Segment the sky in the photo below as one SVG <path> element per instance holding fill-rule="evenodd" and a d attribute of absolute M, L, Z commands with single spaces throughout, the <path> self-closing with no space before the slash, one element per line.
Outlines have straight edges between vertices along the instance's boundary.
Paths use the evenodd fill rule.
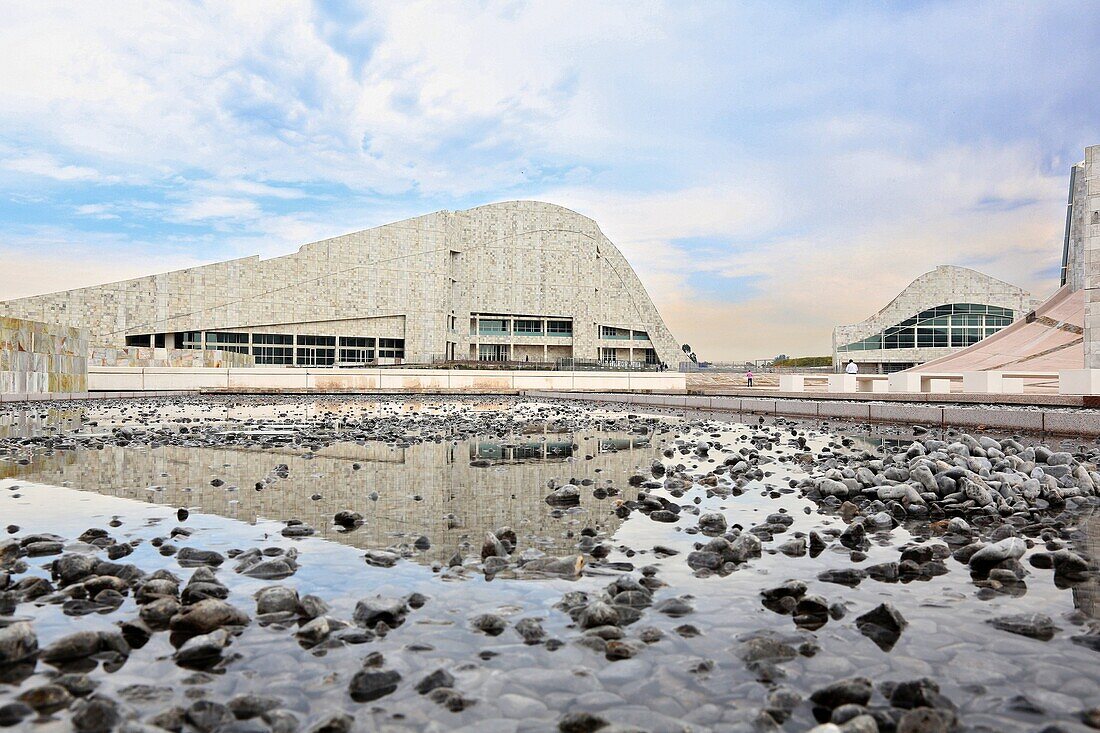
<path fill-rule="evenodd" d="M 0 300 L 49 292 L 254 254 L 279 256 L 315 240 L 439 210 L 517 199 L 549 200 L 593 218 L 630 261 L 677 339 L 711 361 L 829 354 L 833 325 L 861 321 L 882 307 L 910 281 L 941 263 L 972 267 L 1046 297 L 1056 288 L 1070 167 L 1100 138 L 1100 5 L 1090 2 L 571 2 L 259 2 L 27 2 L 7 4 L 0 33 Z"/>

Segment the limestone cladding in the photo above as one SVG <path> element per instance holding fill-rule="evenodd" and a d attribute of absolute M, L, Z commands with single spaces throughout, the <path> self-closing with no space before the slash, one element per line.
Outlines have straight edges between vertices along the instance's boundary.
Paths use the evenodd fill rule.
<path fill-rule="evenodd" d="M 918 277 L 887 305 L 868 319 L 856 324 L 836 326 L 833 333 L 833 351 L 834 365 L 852 358 L 858 363 L 912 362 L 919 363 L 944 356 L 959 348 L 910 348 L 855 351 L 838 353 L 838 347 L 862 340 L 915 316 L 922 311 L 942 305 L 961 303 L 992 305 L 1012 310 L 1016 319 L 1023 317 L 1040 303 L 1025 290 L 972 269 L 949 265 L 943 265 Z"/>
<path fill-rule="evenodd" d="M 572 318 L 574 357 L 597 358 L 599 325 L 611 325 L 647 331 L 659 359 L 671 364 L 679 360 L 678 346 L 630 265 L 593 220 L 556 205 L 529 200 L 489 204 L 465 211 L 442 211 L 305 245 L 293 254 L 264 260 L 250 257 L 129 280 L 0 303 L 0 313 L 86 328 L 98 344 L 123 345 L 127 335 L 223 330 L 405 338 L 405 361 L 426 361 L 433 355 L 444 355 L 450 342 L 458 354 L 466 354 L 473 342 L 468 326 L 471 312 Z"/>
<path fill-rule="evenodd" d="M 1077 289 L 1085 289 L 1084 348 L 1085 368 L 1100 369 L 1100 145 L 1085 148 L 1085 161 L 1074 167 L 1072 195 L 1067 237 L 1067 282 Z"/>
<path fill-rule="evenodd" d="M 87 392 L 88 333 L 80 329 L 8 317 L 0 317 L 0 393 L 29 393 L 33 394 Z"/>

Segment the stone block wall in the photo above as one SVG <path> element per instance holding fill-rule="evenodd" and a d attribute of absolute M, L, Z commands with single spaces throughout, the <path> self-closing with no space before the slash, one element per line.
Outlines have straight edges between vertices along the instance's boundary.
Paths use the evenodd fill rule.
<path fill-rule="evenodd" d="M 1085 368 L 1100 369 L 1100 144 L 1086 149 L 1084 162 L 1076 167 L 1077 184 L 1074 188 L 1074 200 L 1072 204 L 1071 241 L 1071 260 L 1069 264 L 1070 281 L 1085 290 L 1084 336 Z"/>
<path fill-rule="evenodd" d="M 0 317 L 0 393 L 67 393 L 87 391 L 88 332 L 82 329 L 8 317 Z"/>
<path fill-rule="evenodd" d="M 221 350 L 199 350 L 140 347 L 123 347 L 97 346 L 90 349 L 89 366 L 132 367 L 208 367 L 212 368 L 251 367 L 255 366 L 255 359 L 251 355 Z"/>

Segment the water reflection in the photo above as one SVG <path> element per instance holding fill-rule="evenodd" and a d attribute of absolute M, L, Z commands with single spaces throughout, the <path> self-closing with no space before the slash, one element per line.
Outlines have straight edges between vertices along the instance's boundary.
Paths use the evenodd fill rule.
<path fill-rule="evenodd" d="M 479 439 L 398 447 L 376 442 L 335 444 L 311 454 L 290 448 L 105 447 L 101 450 L 37 454 L 29 465 L 0 464 L 0 477 L 13 477 L 163 505 L 183 507 L 253 523 L 260 519 L 300 519 L 317 530 L 318 535 L 360 548 L 378 548 L 411 543 L 422 534 L 430 539 L 431 549 L 420 554 L 421 560 L 446 560 L 465 540 L 479 545 L 485 532 L 507 524 L 519 533 L 521 547 L 534 546 L 550 554 L 566 554 L 575 548 L 574 534 L 587 525 L 613 533 L 620 521 L 612 511 L 613 496 L 597 500 L 589 489 L 583 492 L 577 527 L 553 518 L 544 500 L 549 480 L 591 480 L 591 486 L 624 486 L 637 465 L 649 465 L 654 454 L 647 436 L 548 434 L 537 440 L 516 441 Z M 341 531 L 332 524 L 332 516 L 342 509 L 361 513 L 367 522 L 352 532 Z M 286 479 L 276 474 L 278 464 L 287 464 Z"/>
<path fill-rule="evenodd" d="M 506 444 L 495 442 L 470 442 L 470 458 L 503 462 L 513 462 L 533 460 L 563 460 L 574 455 L 572 439 L 534 442 L 527 442 L 520 444 Z"/>

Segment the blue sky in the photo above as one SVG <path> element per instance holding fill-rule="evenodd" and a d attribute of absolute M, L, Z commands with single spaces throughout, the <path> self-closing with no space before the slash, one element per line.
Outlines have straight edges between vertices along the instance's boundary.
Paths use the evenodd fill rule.
<path fill-rule="evenodd" d="M 418 214 L 516 198 L 546 199 L 592 216 L 629 257 L 676 336 L 709 360 L 828 353 L 832 325 L 860 320 L 888 302 L 909 281 L 940 263 L 970 265 L 1046 296 L 1055 288 L 1069 167 L 1100 139 L 1100 97 L 1094 90 L 1100 59 L 1100 7 L 1092 3 L 796 3 L 554 2 L 415 3 L 195 2 L 25 3 L 9 9 L 0 36 L 0 299 L 45 292 L 239 256 L 285 254 L 305 242 Z"/>

